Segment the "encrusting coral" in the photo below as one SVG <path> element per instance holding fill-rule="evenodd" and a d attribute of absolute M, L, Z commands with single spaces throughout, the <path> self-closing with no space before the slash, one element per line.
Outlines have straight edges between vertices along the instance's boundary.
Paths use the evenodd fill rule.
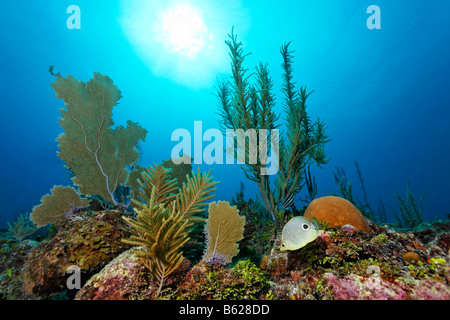
<path fill-rule="evenodd" d="M 75 213 L 65 220 L 57 223 L 58 231 L 54 237 L 40 243 L 26 258 L 26 264 L 21 274 L 23 281 L 22 288 L 29 294 L 45 297 L 58 292 L 66 286 L 66 272 L 70 266 L 75 265 L 80 269 L 82 283 L 94 274 L 123 251 L 131 247 L 121 241 L 121 239 L 130 237 L 130 228 L 121 217 L 123 213 L 119 210 L 106 210 L 93 214 L 82 212 Z"/>
<path fill-rule="evenodd" d="M 143 292 L 148 291 L 149 283 L 146 267 L 142 265 L 136 255 L 138 251 L 138 247 L 134 247 L 122 253 L 109 263 L 98 273 L 92 276 L 75 296 L 75 300 L 121 300 L 132 299 L 135 297 L 143 296 Z"/>
<path fill-rule="evenodd" d="M 238 245 L 237 242 L 241 240 L 243 236 L 245 221 L 245 217 L 239 216 L 237 208 L 235 206 L 231 207 L 227 201 L 219 201 L 218 203 L 212 202 L 209 206 L 209 216 L 206 223 L 205 229 L 207 246 L 202 260 L 211 264 L 220 264 L 225 265 L 231 262 L 232 258 L 239 253 Z"/>
<path fill-rule="evenodd" d="M 139 260 L 147 267 L 154 278 L 158 281 L 159 285 L 156 295 L 157 298 L 168 276 L 175 271 L 183 260 L 182 247 L 189 239 L 190 229 L 196 221 L 202 220 L 194 215 L 202 211 L 206 201 L 214 196 L 210 194 L 215 190 L 214 185 L 218 183 L 213 181 L 209 174 L 197 173 L 187 177 L 187 181 L 180 190 L 176 187 L 177 183 L 176 179 L 171 180 L 171 170 L 164 168 L 160 164 L 147 169 L 142 174 L 142 181 L 139 181 L 141 197 L 145 202 L 133 200 L 137 214 L 136 220 L 125 216 L 124 218 L 134 229 L 135 233 L 128 239 L 123 241 L 129 244 L 138 246 L 142 248 L 138 253 Z"/>
<path fill-rule="evenodd" d="M 34 206 L 30 217 L 31 221 L 39 227 L 41 227 L 47 224 L 53 224 L 65 218 L 79 209 L 89 205 L 89 199 L 81 198 L 78 192 L 73 188 L 68 186 L 64 187 L 59 185 L 52 188 L 49 194 L 44 195 L 41 199 L 41 204 Z"/>
<path fill-rule="evenodd" d="M 126 166 L 131 166 L 139 159 L 139 151 L 135 148 L 139 141 L 145 139 L 147 131 L 138 124 L 128 120 L 126 127 L 118 126 L 113 129 L 112 110 L 121 97 L 121 93 L 108 76 L 98 73 L 94 73 L 94 77 L 86 83 L 80 81 L 69 75 L 65 78 L 58 74 L 52 74 L 56 76 L 56 82 L 51 84 L 57 97 L 65 101 L 65 108 L 61 108 L 61 117 L 58 122 L 64 129 L 64 133 L 60 134 L 57 139 L 59 150 L 58 156 L 65 162 L 65 166 L 73 172 L 74 176 L 72 180 L 82 194 L 91 195 L 99 195 L 105 200 L 118 205 L 113 192 L 121 185 L 126 185 L 129 172 Z"/>
<path fill-rule="evenodd" d="M 422 261 L 423 263 L 423 260 L 417 253 L 413 252 L 407 252 L 403 254 L 402 257 L 403 260 L 408 263 L 412 263 Z"/>
<path fill-rule="evenodd" d="M 26 231 L 17 226 L 17 238 L 0 232 L 0 299 L 172 299 L 443 299 L 450 300 L 450 219 L 424 223 L 420 214 L 412 212 L 415 202 L 405 199 L 401 204 L 401 209 L 413 223 L 408 230 L 376 225 L 343 199 L 335 197 L 325 197 L 314 200 L 306 210 L 305 217 L 324 221 L 322 232 L 315 239 L 298 249 L 287 252 L 280 249 L 283 234 L 271 233 L 291 214 L 298 218 L 299 210 L 284 210 L 302 185 L 305 165 L 325 163 L 323 148 L 326 138 L 321 121 L 311 124 L 306 114 L 306 99 L 309 95 L 304 88 L 294 94 L 290 51 L 287 44 L 282 46 L 287 137 L 280 139 L 280 170 L 273 189 L 269 186 L 268 177 L 255 172 L 263 167 L 263 163 L 249 164 L 245 167 L 247 176 L 258 183 L 266 209 L 256 200 L 244 201 L 243 184 L 233 207 L 226 200 L 209 204 L 209 217 L 206 222 L 206 208 L 216 185 L 209 173 L 187 172 L 190 166 L 176 167 L 169 162 L 145 168 L 136 164 L 137 156 L 136 143 L 143 139 L 145 130 L 131 123 L 128 128 L 111 128 L 110 112 L 121 95 L 110 79 L 99 74 L 86 84 L 71 77 L 64 78 L 50 71 L 57 78 L 55 92 L 66 101 L 67 110 L 62 110 L 65 133 L 60 137 L 61 157 L 75 156 L 65 162 L 75 175 L 73 180 L 78 188 L 56 186 L 33 211 L 33 219 L 40 224 L 53 223 L 49 230 L 36 232 L 31 239 L 22 239 Z M 273 111 L 274 99 L 266 64 L 257 68 L 257 83 L 251 87 L 242 65 L 244 58 L 241 45 L 232 34 L 228 45 L 231 51 L 234 84 L 223 83 L 219 88 L 224 124 L 223 128 L 262 129 L 277 128 L 277 117 Z M 94 213 L 93 199 L 87 211 L 88 200 L 98 193 L 105 199 L 120 206 Z M 198 244 L 196 254 L 188 254 L 189 240 L 205 228 L 206 250 Z M 70 288 L 67 273 L 74 266 L 78 267 L 81 287 L 80 291 Z M 134 213 L 123 211 L 131 189 Z M 310 199 L 315 198 L 316 190 L 312 179 L 308 176 Z M 77 169 L 86 169 L 92 176 L 83 176 Z"/>

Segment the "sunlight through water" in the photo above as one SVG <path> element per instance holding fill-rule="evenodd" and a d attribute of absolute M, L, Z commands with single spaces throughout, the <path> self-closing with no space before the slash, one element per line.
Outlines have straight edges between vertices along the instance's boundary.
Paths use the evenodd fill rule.
<path fill-rule="evenodd" d="M 231 26 L 239 27 L 240 34 L 243 38 L 249 25 L 245 10 L 243 10 L 240 0 L 230 0 L 225 3 L 204 1 L 146 1 L 142 0 L 130 1 L 122 1 L 120 24 L 126 37 L 139 57 L 149 68 L 155 76 L 162 77 L 181 85 L 196 89 L 212 87 L 218 74 L 228 72 L 229 69 L 227 51 L 224 41 L 231 30 Z"/>
<path fill-rule="evenodd" d="M 205 42 L 212 38 L 212 34 L 208 34 L 208 30 L 203 21 L 194 8 L 193 8 L 188 5 L 179 5 L 174 8 L 170 8 L 159 17 L 161 21 L 161 27 L 163 31 L 162 35 L 162 39 L 166 48 L 170 50 L 171 49 L 189 57 L 191 57 L 205 46 Z"/>

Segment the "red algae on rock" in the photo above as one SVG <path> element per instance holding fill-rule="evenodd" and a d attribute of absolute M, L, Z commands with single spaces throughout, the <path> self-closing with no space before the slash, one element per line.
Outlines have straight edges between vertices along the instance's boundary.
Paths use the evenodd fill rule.
<path fill-rule="evenodd" d="M 55 237 L 38 245 L 23 258 L 23 269 L 13 270 L 8 262 L 0 272 L 3 278 L 0 282 L 0 295 L 12 299 L 12 295 L 5 296 L 3 292 L 14 292 L 15 297 L 27 299 L 58 298 L 74 298 L 78 300 L 187 299 L 274 299 L 278 300 L 301 299 L 335 300 L 342 299 L 446 299 L 450 299 L 450 291 L 448 285 L 450 281 L 450 253 L 448 249 L 449 230 L 446 221 L 428 225 L 429 230 L 404 232 L 368 221 L 371 232 L 356 232 L 353 226 L 328 227 L 316 240 L 297 250 L 286 252 L 279 251 L 281 242 L 279 233 L 270 244 L 270 252 L 262 261 L 238 260 L 235 265 L 213 266 L 200 262 L 194 264 L 185 258 L 177 271 L 167 279 L 166 286 L 156 298 L 157 284 L 145 266 L 141 265 L 135 255 L 137 248 L 123 247 L 122 238 L 127 231 L 120 218 L 123 213 L 114 211 L 103 211 L 99 215 L 82 213 L 71 216 L 66 224 L 60 227 Z M 79 265 L 82 274 L 81 289 L 67 292 L 65 270 L 68 265 Z M 3 281 L 13 272 L 17 281 Z M 23 287 L 27 290 L 23 295 L 16 295 Z"/>
<path fill-rule="evenodd" d="M 149 284 L 148 275 L 144 266 L 140 264 L 135 254 L 139 250 L 135 247 L 124 252 L 117 257 L 107 265 L 98 273 L 91 277 L 76 295 L 74 300 L 129 300 L 131 296 L 136 295 L 145 289 Z"/>

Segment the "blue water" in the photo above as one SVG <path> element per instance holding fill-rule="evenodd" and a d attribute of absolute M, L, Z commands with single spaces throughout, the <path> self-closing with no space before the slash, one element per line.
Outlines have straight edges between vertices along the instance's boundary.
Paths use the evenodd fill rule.
<path fill-rule="evenodd" d="M 55 185 L 70 185 L 70 177 L 57 155 L 56 137 L 62 132 L 58 119 L 63 102 L 56 98 L 50 84 L 56 79 L 47 72 L 50 64 L 64 76 L 69 74 L 86 83 L 96 71 L 108 75 L 122 92 L 123 97 L 113 111 L 116 126 L 129 120 L 138 121 L 148 132 L 146 141 L 141 145 L 142 154 L 139 164 L 148 165 L 168 159 L 175 144 L 170 137 L 174 129 L 183 128 L 193 131 L 194 121 L 202 121 L 203 129 L 218 128 L 217 101 L 213 94 L 216 80 L 230 75 L 228 53 L 225 41 L 233 26 L 246 51 L 253 53 L 245 60 L 249 73 L 260 60 L 269 63 L 278 104 L 277 111 L 282 112 L 280 45 L 292 40 L 295 81 L 315 91 L 307 101 L 311 118 L 319 117 L 327 124 L 327 132 L 332 141 L 325 146 L 330 162 L 321 169 L 312 168 L 318 187 L 318 197 L 339 192 L 333 176 L 336 167 L 342 167 L 353 182 L 355 197 L 363 198 L 353 162 L 358 160 L 372 207 L 381 198 L 390 214 L 390 206 L 398 207 L 394 193 L 404 195 L 407 181 L 418 200 L 422 196 L 425 219 L 444 217 L 449 213 L 450 183 L 450 45 L 449 0 L 437 0 L 430 2 L 397 0 L 347 1 L 263 1 L 245 0 L 217 1 L 144 1 L 82 0 L 22 1 L 2 0 L 0 6 L 0 110 L 2 146 L 0 161 L 0 225 L 4 225 L 19 212 L 28 211 Z M 175 44 L 168 38 L 166 18 L 179 8 L 190 8 L 202 21 L 202 40 L 196 47 L 182 42 Z M 238 165 L 214 165 L 212 175 L 219 181 L 216 200 L 230 200 L 239 189 L 240 180 L 246 184 L 246 198 L 256 196 L 256 185 L 247 179 Z M 375 3 L 381 10 L 381 29 L 368 29 L 366 8 Z M 80 29 L 69 29 L 67 8 L 75 3 L 80 9 Z M 205 171 L 211 167 L 202 163 L 199 167 Z"/>

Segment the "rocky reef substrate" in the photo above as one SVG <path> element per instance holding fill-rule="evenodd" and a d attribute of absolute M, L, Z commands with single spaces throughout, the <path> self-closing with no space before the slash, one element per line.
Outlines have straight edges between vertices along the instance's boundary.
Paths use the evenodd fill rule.
<path fill-rule="evenodd" d="M 324 229 L 317 239 L 299 250 L 284 252 L 279 251 L 280 238 L 272 239 L 267 254 L 261 258 L 252 257 L 248 259 L 240 255 L 228 266 L 211 265 L 185 259 L 177 271 L 167 279 L 158 299 L 240 299 L 294 300 L 307 299 L 316 300 L 417 299 L 450 300 L 450 219 L 424 223 L 414 231 L 408 230 L 397 230 L 387 226 L 380 226 L 369 222 L 370 232 L 358 231 L 350 225 Z M 17 241 L 0 236 L 0 299 L 72 299 L 85 300 L 154 299 L 157 286 L 146 269 L 136 258 L 136 249 L 123 243 L 122 239 L 130 235 L 129 227 L 124 223 L 120 211 L 106 210 L 95 214 L 79 213 L 73 215 L 63 224 L 57 226 L 57 232 L 50 238 L 39 242 L 32 240 Z M 67 271 L 70 266 L 77 266 L 80 273 L 80 288 L 69 289 L 67 285 L 70 275 Z"/>

